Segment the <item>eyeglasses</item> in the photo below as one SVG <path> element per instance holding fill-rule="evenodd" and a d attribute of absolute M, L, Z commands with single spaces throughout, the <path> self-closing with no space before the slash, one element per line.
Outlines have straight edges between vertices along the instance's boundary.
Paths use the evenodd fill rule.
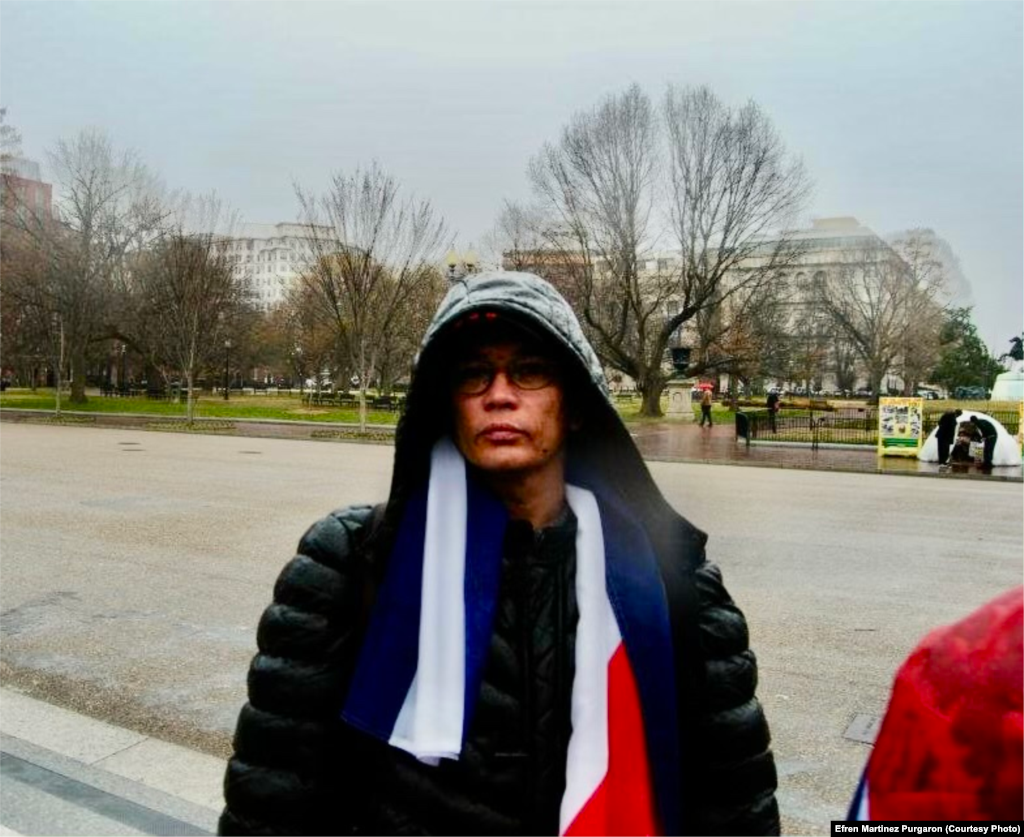
<path fill-rule="evenodd" d="M 558 377 L 557 367 L 542 359 L 527 358 L 520 360 L 514 360 L 502 368 L 482 361 L 466 363 L 455 368 L 452 379 L 454 390 L 461 395 L 480 395 L 489 389 L 499 371 L 503 370 L 512 385 L 521 390 L 538 390 L 552 385 Z"/>

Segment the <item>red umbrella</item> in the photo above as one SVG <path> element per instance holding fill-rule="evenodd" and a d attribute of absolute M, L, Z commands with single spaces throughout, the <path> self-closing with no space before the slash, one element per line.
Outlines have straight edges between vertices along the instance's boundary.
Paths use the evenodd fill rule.
<path fill-rule="evenodd" d="M 698 389 L 705 390 L 709 390 L 714 388 L 713 384 L 709 382 L 705 382 L 701 381 L 696 385 Z"/>

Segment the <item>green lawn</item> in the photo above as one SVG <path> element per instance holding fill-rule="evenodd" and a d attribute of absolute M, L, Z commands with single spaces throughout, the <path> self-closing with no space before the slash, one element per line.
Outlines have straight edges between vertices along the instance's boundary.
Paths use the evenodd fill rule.
<path fill-rule="evenodd" d="M 306 406 L 297 394 L 265 395 L 233 395 L 227 402 L 219 395 L 201 394 L 196 405 L 196 416 L 205 418 L 299 420 L 344 423 L 358 423 L 358 409 L 347 408 Z M 93 413 L 123 413 L 179 417 L 185 417 L 185 404 L 149 399 L 144 396 L 126 398 L 102 396 L 91 392 L 85 405 L 71 405 L 66 394 L 62 399 L 62 411 L 71 411 Z M 55 398 L 53 389 L 39 389 L 34 392 L 26 389 L 13 389 L 0 394 L 0 409 L 5 407 L 54 411 Z M 616 401 L 616 408 L 625 422 L 640 423 L 663 420 L 639 417 L 641 401 L 638 397 L 630 401 Z M 398 413 L 370 410 L 368 414 L 368 423 L 394 425 L 398 418 Z M 726 407 L 716 403 L 714 407 L 715 414 L 726 411 Z M 662 409 L 667 410 L 668 397 L 662 399 Z M 699 417 L 699 407 L 694 407 L 695 415 Z"/>
<path fill-rule="evenodd" d="M 221 396 L 206 394 L 199 395 L 195 415 L 202 418 L 296 420 L 354 424 L 358 423 L 358 409 L 349 408 L 306 406 L 297 394 L 265 395 L 234 395 L 226 402 Z M 85 405 L 71 405 L 66 395 L 62 400 L 62 410 L 91 413 L 124 413 L 178 417 L 185 417 L 185 404 L 149 399 L 144 396 L 127 398 L 107 397 L 95 393 L 89 395 Z M 56 407 L 53 389 L 13 389 L 0 394 L 0 409 L 6 407 L 53 411 Z M 925 401 L 925 410 L 929 415 L 958 407 L 967 410 L 1017 414 L 1017 402 L 951 401 Z M 641 399 L 637 397 L 631 400 L 615 399 L 615 406 L 623 420 L 629 424 L 662 421 L 666 418 L 647 418 L 639 416 Z M 370 410 L 367 421 L 372 424 L 395 425 L 399 413 Z M 713 413 L 716 422 L 732 422 L 732 412 L 723 402 L 714 402 Z M 780 416 L 807 414 L 807 409 L 782 409 Z M 837 408 L 866 406 L 862 403 L 835 401 Z M 700 406 L 694 403 L 693 410 L 696 420 L 700 417 Z M 1007 425 L 1011 432 L 1016 432 L 1016 421 L 1010 421 Z M 661 401 L 662 411 L 667 409 L 668 401 L 667 396 Z M 759 408 L 740 408 L 755 411 Z"/>
<path fill-rule="evenodd" d="M 196 401 L 195 416 L 204 418 L 297 420 L 344 423 L 358 423 L 358 409 L 347 408 L 306 406 L 298 395 L 232 396 L 226 402 L 222 397 L 203 394 Z M 62 398 L 62 410 L 93 413 L 124 413 L 161 416 L 184 417 L 186 413 L 184 399 L 179 403 L 149 399 L 144 396 L 121 398 L 91 394 L 85 404 L 71 405 L 66 395 Z M 0 395 L 0 407 L 49 410 L 55 410 L 55 396 L 52 389 L 40 389 L 33 393 L 29 390 L 8 390 Z M 392 425 L 397 421 L 397 413 L 370 410 L 367 415 L 370 423 Z"/>

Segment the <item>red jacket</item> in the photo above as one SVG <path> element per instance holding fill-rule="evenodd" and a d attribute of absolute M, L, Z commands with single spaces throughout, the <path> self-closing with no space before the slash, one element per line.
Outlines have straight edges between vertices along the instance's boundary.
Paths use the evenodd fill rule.
<path fill-rule="evenodd" d="M 1024 588 L 1017 588 L 998 597 L 959 622 L 931 632 L 905 661 L 896 678 L 891 699 L 866 770 L 866 811 L 862 800 L 858 820 L 1020 820 L 1024 812 L 1024 727 L 1021 720 L 1024 689 L 1022 642 L 1024 635 Z"/>

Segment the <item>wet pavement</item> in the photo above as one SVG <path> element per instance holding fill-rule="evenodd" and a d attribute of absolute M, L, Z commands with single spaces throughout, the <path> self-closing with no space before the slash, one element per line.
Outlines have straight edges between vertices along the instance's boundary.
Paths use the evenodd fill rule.
<path fill-rule="evenodd" d="M 1022 481 L 1022 467 L 994 467 L 990 475 L 975 466 L 940 471 L 938 463 L 922 462 L 910 457 L 879 457 L 875 447 L 840 445 L 821 445 L 816 450 L 807 444 L 759 441 L 747 445 L 745 439 L 737 439 L 733 424 L 720 423 L 709 428 L 687 423 L 666 421 L 631 425 L 629 430 L 645 459 L 655 461 L 716 463 L 832 471 L 918 475 Z"/>

